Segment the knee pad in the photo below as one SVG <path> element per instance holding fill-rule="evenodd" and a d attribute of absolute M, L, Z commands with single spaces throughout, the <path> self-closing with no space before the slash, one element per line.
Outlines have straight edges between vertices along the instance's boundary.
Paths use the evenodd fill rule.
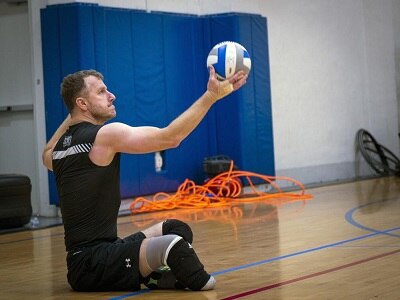
<path fill-rule="evenodd" d="M 184 286 L 192 290 L 205 290 L 214 288 L 215 284 L 215 279 L 205 271 L 203 265 L 198 258 L 192 246 L 186 240 L 180 239 L 182 240 L 177 241 L 174 245 L 170 250 L 167 259 L 167 263 L 173 273 L 176 277 L 177 281 L 181 283 Z"/>
<path fill-rule="evenodd" d="M 163 222 L 162 229 L 162 231 L 163 235 L 174 234 L 175 234 L 182 237 L 183 239 L 191 244 L 193 241 L 193 234 L 191 229 L 189 225 L 179 220 L 175 219 L 168 219 Z"/>
<path fill-rule="evenodd" d="M 172 247 L 183 238 L 177 235 L 171 234 L 170 235 L 166 235 L 158 237 L 149 238 L 146 250 L 146 260 L 148 265 L 151 269 L 153 271 L 157 270 L 159 267 L 167 265 L 167 260 L 170 251 Z"/>

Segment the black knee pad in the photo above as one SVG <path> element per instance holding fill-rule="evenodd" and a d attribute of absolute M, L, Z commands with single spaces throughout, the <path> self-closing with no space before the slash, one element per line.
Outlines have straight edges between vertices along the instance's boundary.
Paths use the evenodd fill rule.
<path fill-rule="evenodd" d="M 173 273 L 176 277 L 177 281 L 186 287 L 192 290 L 200 290 L 206 285 L 209 280 L 211 276 L 205 271 L 203 265 L 198 258 L 194 250 L 190 244 L 186 240 L 181 239 L 171 248 L 167 259 L 167 263 Z"/>
<path fill-rule="evenodd" d="M 175 234 L 180 236 L 185 240 L 191 244 L 193 241 L 193 234 L 191 229 L 189 225 L 179 220 L 175 219 L 168 219 L 163 222 L 162 229 L 162 231 L 163 235 L 170 234 Z"/>

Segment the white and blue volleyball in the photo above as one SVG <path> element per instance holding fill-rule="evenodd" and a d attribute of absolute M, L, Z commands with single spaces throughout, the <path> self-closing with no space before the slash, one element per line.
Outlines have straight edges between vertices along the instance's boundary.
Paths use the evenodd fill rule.
<path fill-rule="evenodd" d="M 243 70 L 246 74 L 250 72 L 251 66 L 251 60 L 248 52 L 241 44 L 231 41 L 226 41 L 219 43 L 212 48 L 207 58 L 207 68 L 211 65 L 215 68 L 217 78 L 220 80 L 228 79 L 232 76 L 239 71 Z"/>

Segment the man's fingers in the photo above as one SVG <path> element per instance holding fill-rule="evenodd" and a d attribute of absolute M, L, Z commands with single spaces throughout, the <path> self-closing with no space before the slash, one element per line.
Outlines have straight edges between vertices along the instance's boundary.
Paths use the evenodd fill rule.
<path fill-rule="evenodd" d="M 211 64 L 209 67 L 209 75 L 210 79 L 215 77 L 215 70 L 213 66 Z"/>
<path fill-rule="evenodd" d="M 237 72 L 234 76 L 233 76 L 229 79 L 230 83 L 234 84 L 234 83 L 238 81 L 244 76 L 245 76 L 245 73 L 242 71 Z"/>
<path fill-rule="evenodd" d="M 243 73 L 244 74 L 237 74 L 240 76 L 235 77 L 232 83 L 234 90 L 236 90 L 243 86 L 246 82 L 248 77 L 248 75 Z"/>

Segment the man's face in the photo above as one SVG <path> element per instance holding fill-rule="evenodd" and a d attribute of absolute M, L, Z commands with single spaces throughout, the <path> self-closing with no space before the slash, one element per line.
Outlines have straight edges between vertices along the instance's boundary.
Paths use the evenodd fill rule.
<path fill-rule="evenodd" d="M 108 91 L 106 86 L 102 80 L 94 76 L 89 76 L 85 78 L 85 82 L 87 89 L 87 94 L 83 98 L 87 100 L 87 104 L 88 110 L 95 119 L 102 123 L 106 121 L 115 117 L 116 113 L 115 107 L 113 103 L 116 98 L 112 93 Z"/>

